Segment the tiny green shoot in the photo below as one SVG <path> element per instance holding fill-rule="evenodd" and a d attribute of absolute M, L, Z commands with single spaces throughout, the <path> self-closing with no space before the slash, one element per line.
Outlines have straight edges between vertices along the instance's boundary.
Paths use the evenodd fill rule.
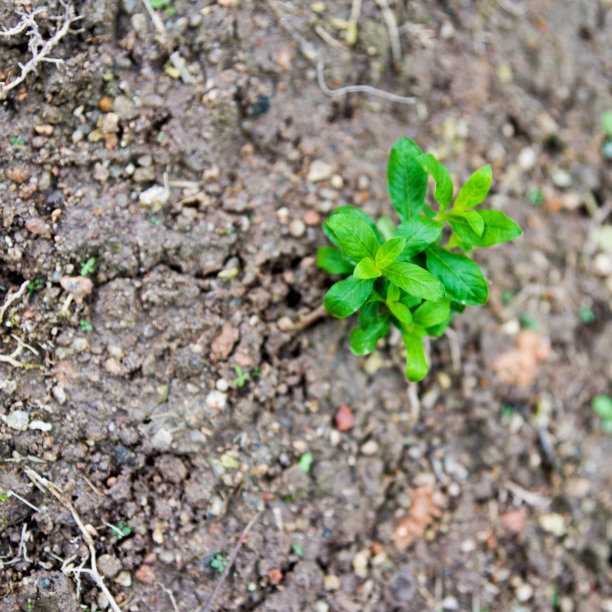
<path fill-rule="evenodd" d="M 520 324 L 523 329 L 536 331 L 540 329 L 541 326 L 539 321 L 535 317 L 529 313 L 523 313 L 520 317 Z"/>
<path fill-rule="evenodd" d="M 80 319 L 80 326 L 83 332 L 89 332 L 93 330 L 93 325 L 88 321 L 84 319 Z"/>
<path fill-rule="evenodd" d="M 235 385 L 239 387 L 243 387 L 247 380 L 250 378 L 250 374 L 248 372 L 244 372 L 239 365 L 234 365 L 234 369 L 237 375 L 233 381 Z"/>
<path fill-rule="evenodd" d="M 543 201 L 543 195 L 542 190 L 538 187 L 531 187 L 527 190 L 527 194 L 526 194 L 528 202 L 533 206 L 537 207 L 542 205 Z"/>
<path fill-rule="evenodd" d="M 606 433 L 612 433 L 612 398 L 605 395 L 596 395 L 592 401 L 592 408 L 597 415 L 601 417 L 602 421 L 602 430 Z"/>
<path fill-rule="evenodd" d="M 595 319 L 595 315 L 593 311 L 590 307 L 586 306 L 582 306 L 579 311 L 578 316 L 580 321 L 584 324 L 588 324 L 592 323 Z"/>
<path fill-rule="evenodd" d="M 220 553 L 216 553 L 214 557 L 210 562 L 210 567 L 217 570 L 219 573 L 223 573 L 226 567 L 229 562 L 229 558 L 226 557 Z"/>
<path fill-rule="evenodd" d="M 33 294 L 36 289 L 40 286 L 41 282 L 41 281 L 38 277 L 31 282 L 29 284 L 27 288 L 29 293 Z"/>
<path fill-rule="evenodd" d="M 5 494 L 0 494 L 0 501 L 5 502 L 8 500 L 8 496 Z"/>
<path fill-rule="evenodd" d="M 86 276 L 93 273 L 95 270 L 95 265 L 96 261 L 95 257 L 89 257 L 86 261 L 81 263 L 80 276 Z"/>
<path fill-rule="evenodd" d="M 257 365 L 256 365 L 252 368 L 251 372 L 254 377 L 259 378 L 261 375 L 261 370 L 259 366 Z"/>
<path fill-rule="evenodd" d="M 423 153 L 413 141 L 402 137 L 392 148 L 388 165 L 388 185 L 391 201 L 401 221 L 397 228 L 387 219 L 377 224 L 367 213 L 353 206 L 342 206 L 332 212 L 322 229 L 334 246 L 320 247 L 316 264 L 324 271 L 345 277 L 330 288 L 324 299 L 324 310 L 338 318 L 346 318 L 359 310 L 359 325 L 350 333 L 349 342 L 353 354 L 364 355 L 373 351 L 379 340 L 387 335 L 391 325 L 399 329 L 407 352 L 406 375 L 409 381 L 421 381 L 428 371 L 422 337 L 442 335 L 455 314 L 463 312 L 466 306 L 484 305 L 488 298 L 488 284 L 480 268 L 467 254 L 477 247 L 487 247 L 519 237 L 523 233 L 518 225 L 499 210 L 475 210 L 486 198 L 492 182 L 492 169 L 488 164 L 474 172 L 453 199 L 454 188 L 450 172 L 432 155 Z M 435 181 L 434 199 L 438 210 L 425 202 L 429 177 Z M 443 233 L 447 223 L 451 230 L 446 243 L 447 232 Z"/>
<path fill-rule="evenodd" d="M 10 140 L 11 143 L 16 146 L 25 146 L 26 142 L 20 137 L 11 137 Z"/>
<path fill-rule="evenodd" d="M 514 298 L 514 294 L 512 292 L 508 291 L 503 291 L 501 295 L 501 300 L 504 305 L 509 305 L 507 304 L 511 303 Z"/>
<path fill-rule="evenodd" d="M 168 15 L 176 15 L 176 9 L 172 5 L 173 0 L 150 0 L 150 4 L 153 9 L 164 9 Z"/>
<path fill-rule="evenodd" d="M 299 467 L 306 473 L 309 472 L 313 462 L 313 457 L 311 453 L 307 452 L 301 455 L 298 463 Z"/>
<path fill-rule="evenodd" d="M 295 543 L 293 544 L 292 545 L 292 550 L 294 554 L 300 557 L 304 556 L 303 555 L 303 547 L 301 544 Z"/>
<path fill-rule="evenodd" d="M 132 529 L 126 525 L 122 521 L 116 526 L 109 524 L 107 524 L 111 529 L 114 535 L 120 540 L 127 536 L 128 536 L 132 533 Z"/>
<path fill-rule="evenodd" d="M 156 216 L 151 216 L 150 218 L 150 222 L 155 226 L 158 227 L 162 224 L 161 223 L 160 219 Z"/>

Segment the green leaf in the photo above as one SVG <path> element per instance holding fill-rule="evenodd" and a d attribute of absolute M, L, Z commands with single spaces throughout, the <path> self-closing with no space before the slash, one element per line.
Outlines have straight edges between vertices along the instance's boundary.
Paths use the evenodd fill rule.
<path fill-rule="evenodd" d="M 486 165 L 473 173 L 463 186 L 460 191 L 455 201 L 453 209 L 455 213 L 469 209 L 481 203 L 485 198 L 489 192 L 492 180 L 492 171 L 490 165 Z"/>
<path fill-rule="evenodd" d="M 375 263 L 374 259 L 370 257 L 366 257 L 359 262 L 355 268 L 353 272 L 353 276 L 358 279 L 366 279 L 377 278 L 381 276 L 381 272 Z"/>
<path fill-rule="evenodd" d="M 367 328 L 380 318 L 378 312 L 379 314 L 380 303 L 372 301 L 368 301 L 363 306 L 359 312 L 359 317 L 360 327 Z"/>
<path fill-rule="evenodd" d="M 605 421 L 612 421 L 612 398 L 605 395 L 598 395 L 593 398 L 592 403 L 592 407 L 595 412 Z"/>
<path fill-rule="evenodd" d="M 449 217 L 449 222 L 452 228 L 457 234 L 461 240 L 478 247 L 488 247 L 493 245 L 511 240 L 522 235 L 522 231 L 518 225 L 501 211 L 487 210 L 478 211 L 484 221 L 485 227 L 483 232 L 480 236 L 476 233 L 465 219 L 453 216 Z"/>
<path fill-rule="evenodd" d="M 485 224 L 482 215 L 477 211 L 467 211 L 461 215 L 468 223 L 473 231 L 479 236 L 482 236 L 485 228 Z"/>
<path fill-rule="evenodd" d="M 334 284 L 327 293 L 324 300 L 324 307 L 327 312 L 338 318 L 345 318 L 349 316 L 361 307 L 367 300 L 374 283 L 373 279 L 359 279 L 351 276 Z"/>
<path fill-rule="evenodd" d="M 387 290 L 387 295 L 386 300 L 387 304 L 390 302 L 400 301 L 399 300 L 401 296 L 401 291 L 398 286 L 394 285 L 393 283 L 389 283 Z"/>
<path fill-rule="evenodd" d="M 435 302 L 426 301 L 422 304 L 414 311 L 413 316 L 415 323 L 426 328 L 432 327 L 442 322 L 449 317 L 450 311 L 450 301 L 446 299 Z"/>
<path fill-rule="evenodd" d="M 452 200 L 453 192 L 453 184 L 450 174 L 444 165 L 439 162 L 432 154 L 422 154 L 417 159 L 425 171 L 432 176 L 436 184 L 434 195 L 435 200 L 440 204 L 441 212 L 445 211 Z"/>
<path fill-rule="evenodd" d="M 433 301 L 441 300 L 444 296 L 444 289 L 441 283 L 430 273 L 419 266 L 413 264 L 402 262 L 396 262 L 383 269 L 383 274 L 393 283 L 411 295 Z"/>
<path fill-rule="evenodd" d="M 404 305 L 410 308 L 411 308 L 417 305 L 422 301 L 421 298 L 414 296 L 406 294 L 405 294 L 400 297 L 399 301 Z"/>
<path fill-rule="evenodd" d="M 607 110 L 602 113 L 601 118 L 601 123 L 605 133 L 608 137 L 612 138 L 612 110 Z"/>
<path fill-rule="evenodd" d="M 364 257 L 375 257 L 379 244 L 375 234 L 371 227 L 353 214 L 335 214 L 328 219 L 325 224 L 333 233 L 336 237 L 341 247 L 345 252 L 348 257 L 357 262 L 361 261 Z"/>
<path fill-rule="evenodd" d="M 374 323 L 366 327 L 362 325 L 352 330 L 349 339 L 350 346 L 353 353 L 357 355 L 364 355 L 373 351 L 376 347 L 378 340 L 386 335 L 390 326 L 389 316 L 385 316 L 377 319 Z"/>
<path fill-rule="evenodd" d="M 359 219 L 365 223 L 373 230 L 376 235 L 378 242 L 382 243 L 383 241 L 372 217 L 362 210 L 353 206 L 346 205 L 344 206 L 340 206 L 331 213 L 330 218 L 335 215 L 342 214 L 340 215 L 346 214 L 351 215 Z M 336 246 L 340 247 L 338 239 L 325 223 L 323 226 L 323 231 L 330 241 Z"/>
<path fill-rule="evenodd" d="M 338 274 L 343 275 L 352 273 L 355 265 L 349 261 L 340 250 L 332 247 L 325 246 L 319 248 L 317 252 L 317 266 L 322 269 L 331 274 Z"/>
<path fill-rule="evenodd" d="M 468 305 L 480 305 L 485 304 L 488 298 L 488 288 L 484 276 L 476 263 L 463 254 L 450 253 L 434 244 L 426 249 L 427 267 L 430 272 L 443 283 L 447 296 L 452 300 Z"/>
<path fill-rule="evenodd" d="M 426 362 L 424 350 L 421 338 L 410 333 L 404 333 L 402 337 L 407 351 L 406 362 L 406 376 L 410 381 L 417 382 L 424 378 L 428 371 L 428 366 Z"/>
<path fill-rule="evenodd" d="M 396 301 L 392 301 L 387 303 L 388 308 L 397 319 L 402 323 L 406 325 L 410 325 L 413 319 L 411 309 L 400 302 Z"/>
<path fill-rule="evenodd" d="M 378 230 L 384 241 L 386 241 L 393 237 L 395 232 L 395 227 L 392 220 L 387 216 L 381 216 L 376 225 Z"/>
<path fill-rule="evenodd" d="M 376 255 L 376 265 L 380 268 L 386 267 L 396 261 L 403 249 L 406 241 L 403 237 L 398 237 L 388 240 L 380 246 Z"/>
<path fill-rule="evenodd" d="M 298 466 L 306 473 L 308 473 L 312 465 L 313 461 L 313 455 L 309 452 L 304 452 L 300 457 L 298 462 Z"/>
<path fill-rule="evenodd" d="M 429 244 L 439 239 L 444 225 L 425 216 L 421 215 L 403 222 L 396 231 L 396 236 L 405 238 L 406 243 L 399 258 L 402 262 L 415 254 L 422 252 Z"/>
<path fill-rule="evenodd" d="M 387 173 L 389 194 L 393 205 L 401 220 L 405 221 L 417 215 L 423 206 L 427 187 L 427 175 L 417 160 L 422 152 L 414 142 L 407 138 L 402 138 L 395 143 L 390 154 Z"/>

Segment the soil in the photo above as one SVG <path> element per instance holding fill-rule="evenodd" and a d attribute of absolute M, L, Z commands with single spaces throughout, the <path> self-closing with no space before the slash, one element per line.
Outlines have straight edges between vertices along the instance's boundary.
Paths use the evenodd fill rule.
<path fill-rule="evenodd" d="M 1 316 L 0 353 L 14 359 L 0 362 L 0 609 L 61 612 L 111 609 L 89 574 L 89 549 L 71 507 L 94 542 L 98 569 L 120 609 L 136 612 L 201 611 L 247 522 L 260 512 L 210 610 L 302 611 L 553 610 L 584 612 L 612 610 L 612 440 L 589 405 L 596 394 L 612 394 L 612 253 L 609 241 L 612 165 L 602 154 L 601 113 L 612 108 L 612 6 L 608 0 L 432 2 L 389 3 L 397 27 L 400 57 L 390 44 L 388 3 L 362 2 L 355 45 L 345 42 L 351 3 L 171 0 L 155 10 L 164 27 L 156 28 L 143 2 L 78 0 L 74 10 L 81 18 L 51 52 L 62 64 L 44 62 L 0 103 L 0 303 L 9 304 Z M 320 222 L 337 205 L 354 204 L 374 215 L 394 215 L 386 191 L 385 169 L 389 148 L 402 135 L 443 159 L 458 182 L 488 161 L 493 166 L 494 188 L 487 206 L 505 211 L 525 229 L 522 239 L 474 254 L 491 284 L 490 304 L 457 317 L 449 335 L 430 343 L 431 374 L 416 386 L 404 379 L 401 343 L 393 334 L 369 358 L 353 357 L 346 342 L 352 323 L 321 317 L 299 331 L 293 325 L 317 309 L 333 280 L 316 267 L 316 247 L 325 244 Z M 25 33 L 1 40 L 0 82 L 14 79 L 30 56 Z M 322 60 L 328 88 L 360 83 L 417 99 L 409 105 L 358 92 L 328 98 L 316 81 L 316 59 Z M 43 39 L 51 37 L 66 6 L 51 1 L 37 17 Z M 26 2 L 7 0 L 0 9 L 2 28 L 16 26 Z M 55 484 L 66 504 L 33 481 L 29 469 Z"/>

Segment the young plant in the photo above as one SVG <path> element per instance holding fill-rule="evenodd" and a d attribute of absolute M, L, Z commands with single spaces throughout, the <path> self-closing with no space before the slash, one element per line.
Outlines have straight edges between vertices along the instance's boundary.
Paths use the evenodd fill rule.
<path fill-rule="evenodd" d="M 449 171 L 430 154 L 424 154 L 414 142 L 402 137 L 392 148 L 388 165 L 388 185 L 391 201 L 402 223 L 396 228 L 390 218 L 384 216 L 376 223 L 368 214 L 353 206 L 342 206 L 335 210 L 324 224 L 323 231 L 335 247 L 323 247 L 318 250 L 318 266 L 331 274 L 347 276 L 330 288 L 324 299 L 324 309 L 337 318 L 346 318 L 359 310 L 359 325 L 351 331 L 349 341 L 352 352 L 362 356 L 372 351 L 393 325 L 400 330 L 407 351 L 406 376 L 411 381 L 421 381 L 428 372 L 422 337 L 442 335 L 456 313 L 462 313 L 467 305 L 484 305 L 489 297 L 487 283 L 478 265 L 465 254 L 475 247 L 487 247 L 521 236 L 521 229 L 500 210 L 474 210 L 486 198 L 492 182 L 491 166 L 487 165 L 476 171 L 459 191 L 453 203 L 453 185 Z M 425 202 L 429 175 L 435 180 L 434 200 L 438 203 L 437 211 Z M 443 232 L 446 223 L 450 226 L 450 232 Z"/>

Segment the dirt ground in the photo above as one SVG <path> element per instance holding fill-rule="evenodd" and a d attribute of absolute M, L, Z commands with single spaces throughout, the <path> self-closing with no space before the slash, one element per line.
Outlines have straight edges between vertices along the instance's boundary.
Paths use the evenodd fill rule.
<path fill-rule="evenodd" d="M 43 62 L 0 101 L 0 393 L 0 610 L 42 612 L 119 609 L 135 612 L 202 611 L 248 521 L 255 521 L 209 610 L 350 612 L 369 611 L 612 611 L 612 439 L 590 406 L 595 394 L 612 395 L 612 162 L 602 154 L 601 112 L 612 108 L 612 3 L 608 0 L 503 0 L 393 2 L 365 0 L 352 21 L 349 1 L 169 0 L 163 2 L 80 0 L 74 3 L 75 21 L 48 54 L 63 63 Z M 475 254 L 490 282 L 490 304 L 457 317 L 448 335 L 430 343 L 431 372 L 421 384 L 406 384 L 400 338 L 392 335 L 369 358 L 354 357 L 347 346 L 351 323 L 322 317 L 301 329 L 294 324 L 317 310 L 332 279 L 316 268 L 316 247 L 325 244 L 320 222 L 337 205 L 354 204 L 374 215 L 393 214 L 386 190 L 386 161 L 391 145 L 405 135 L 444 161 L 459 182 L 484 163 L 493 165 L 494 185 L 488 206 L 506 211 L 525 229 L 522 239 Z M 0 38 L 0 83 L 11 83 L 31 56 L 28 28 Z M 50 0 L 33 18 L 43 42 L 53 38 L 70 6 Z M 14 30 L 32 7 L 27 0 L 5 0 L 0 8 L 1 29 Z M 330 97 L 322 89 L 364 84 L 415 99 L 407 104 L 360 92 Z M 92 547 L 112 604 L 89 574 Z M 340 407 L 355 418 L 351 427 L 335 419 Z"/>

